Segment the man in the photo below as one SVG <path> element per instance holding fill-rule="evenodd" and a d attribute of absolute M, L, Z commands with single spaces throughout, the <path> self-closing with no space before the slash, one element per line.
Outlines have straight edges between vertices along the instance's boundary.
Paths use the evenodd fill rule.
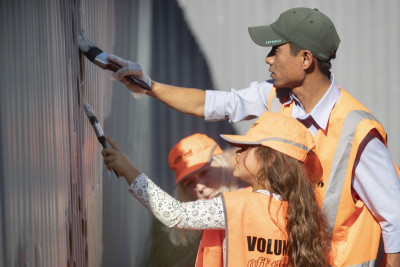
<path fill-rule="evenodd" d="M 179 111 L 212 120 L 228 119 L 232 122 L 258 117 L 265 111 L 279 112 L 298 119 L 307 127 L 314 136 L 317 146 L 317 152 L 323 167 L 323 176 L 316 190 L 317 197 L 322 208 L 326 212 L 330 231 L 332 235 L 330 255 L 330 265 L 339 266 L 380 266 L 382 259 L 381 236 L 383 240 L 387 266 L 400 266 L 400 183 L 397 172 L 386 147 L 386 134 L 380 124 L 365 107 L 337 85 L 333 76 L 330 72 L 330 60 L 334 59 L 340 41 L 332 21 L 317 9 L 295 8 L 282 13 L 276 22 L 266 26 L 250 27 L 249 32 L 251 37 L 256 44 L 272 48 L 266 59 L 273 80 L 252 83 L 248 89 L 225 91 L 204 91 L 192 88 L 180 88 L 151 81 L 142 71 L 139 65 L 111 56 L 110 60 L 125 67 L 114 75 L 115 79 L 122 80 L 132 92 L 142 93 L 138 87 L 126 81 L 123 77 L 127 75 L 136 75 L 149 82 L 153 91 L 145 93 Z"/>

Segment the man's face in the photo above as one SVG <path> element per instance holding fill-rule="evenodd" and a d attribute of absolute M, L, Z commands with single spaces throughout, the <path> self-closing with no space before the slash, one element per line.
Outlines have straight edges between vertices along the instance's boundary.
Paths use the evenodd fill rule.
<path fill-rule="evenodd" d="M 302 66 L 303 60 L 302 53 L 297 54 L 299 55 L 293 56 L 290 52 L 290 45 L 291 44 L 287 43 L 282 45 L 277 46 L 273 46 L 270 52 L 266 57 L 265 62 L 270 65 L 269 71 L 272 72 L 270 76 L 274 81 L 274 85 L 278 88 L 286 87 L 287 88 L 292 88 L 292 89 L 301 85 L 305 77 L 305 73 Z"/>

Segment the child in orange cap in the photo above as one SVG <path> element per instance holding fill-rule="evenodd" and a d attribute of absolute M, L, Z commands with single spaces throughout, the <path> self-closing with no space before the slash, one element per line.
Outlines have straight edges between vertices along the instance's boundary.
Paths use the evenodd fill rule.
<path fill-rule="evenodd" d="M 136 169 L 114 141 L 108 138 L 112 148 L 103 149 L 104 162 L 109 170 L 113 169 L 123 176 L 131 187 L 130 192 L 163 223 L 169 227 L 204 230 L 202 239 L 198 253 L 197 266 L 326 266 L 326 258 L 327 254 L 325 224 L 315 199 L 314 185 L 321 176 L 321 166 L 313 150 L 315 145 L 313 137 L 301 123 L 294 119 L 277 114 L 265 112 L 254 124 L 245 135 L 221 135 L 226 141 L 241 148 L 237 153 L 234 176 L 251 185 L 254 191 L 238 191 L 222 193 L 220 197 L 189 202 L 179 202 L 160 189 L 145 175 Z"/>
<path fill-rule="evenodd" d="M 236 190 L 241 187 L 246 186 L 238 180 L 234 178 L 232 174 L 233 170 L 233 159 L 232 157 L 237 149 L 228 149 L 225 151 L 222 150 L 215 140 L 204 134 L 196 133 L 179 141 L 171 150 L 169 154 L 168 161 L 170 167 L 175 173 L 176 178 L 175 183 L 175 197 L 182 201 L 191 201 L 199 199 L 208 199 L 213 197 L 220 192 Z"/>
<path fill-rule="evenodd" d="M 178 200 L 183 202 L 194 201 L 200 199 L 210 199 L 222 192 L 234 191 L 249 186 L 233 176 L 233 156 L 236 150 L 231 148 L 223 151 L 216 141 L 204 134 L 196 133 L 180 140 L 171 150 L 168 157 L 168 162 L 170 167 L 175 173 L 175 178 L 174 197 Z M 172 243 L 176 245 L 183 245 L 185 246 L 199 238 L 201 233 L 200 231 L 191 231 L 184 229 L 172 228 L 169 235 Z"/>

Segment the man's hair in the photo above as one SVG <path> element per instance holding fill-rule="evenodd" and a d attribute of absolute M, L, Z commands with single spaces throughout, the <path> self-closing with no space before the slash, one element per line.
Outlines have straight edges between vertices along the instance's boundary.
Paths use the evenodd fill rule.
<path fill-rule="evenodd" d="M 330 61 L 331 60 L 325 61 L 321 60 L 315 57 L 314 57 L 316 60 L 318 68 L 321 72 L 323 74 L 330 78 L 331 74 L 330 70 L 332 65 Z M 295 56 L 303 49 L 301 49 L 292 43 L 289 43 L 290 47 L 290 54 L 294 56 Z"/>

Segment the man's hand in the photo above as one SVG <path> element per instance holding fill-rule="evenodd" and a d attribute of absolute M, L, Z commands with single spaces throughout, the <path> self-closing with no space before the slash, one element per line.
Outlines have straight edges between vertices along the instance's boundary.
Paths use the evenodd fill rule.
<path fill-rule="evenodd" d="M 111 148 L 108 147 L 102 150 L 102 154 L 104 158 L 104 162 L 107 167 L 110 171 L 114 169 L 117 173 L 125 178 L 129 185 L 133 182 L 133 181 L 141 172 L 135 168 L 129 159 L 115 142 L 109 137 L 105 137 L 111 146 Z"/>
<path fill-rule="evenodd" d="M 134 83 L 130 79 L 124 78 L 127 76 L 135 76 L 139 78 L 151 88 L 152 82 L 149 76 L 144 73 L 140 64 L 134 62 L 128 61 L 111 54 L 107 56 L 108 61 L 109 61 L 120 66 L 122 68 L 117 71 L 111 74 L 111 79 L 120 81 L 132 92 L 135 98 L 140 98 L 146 91 Z"/>

